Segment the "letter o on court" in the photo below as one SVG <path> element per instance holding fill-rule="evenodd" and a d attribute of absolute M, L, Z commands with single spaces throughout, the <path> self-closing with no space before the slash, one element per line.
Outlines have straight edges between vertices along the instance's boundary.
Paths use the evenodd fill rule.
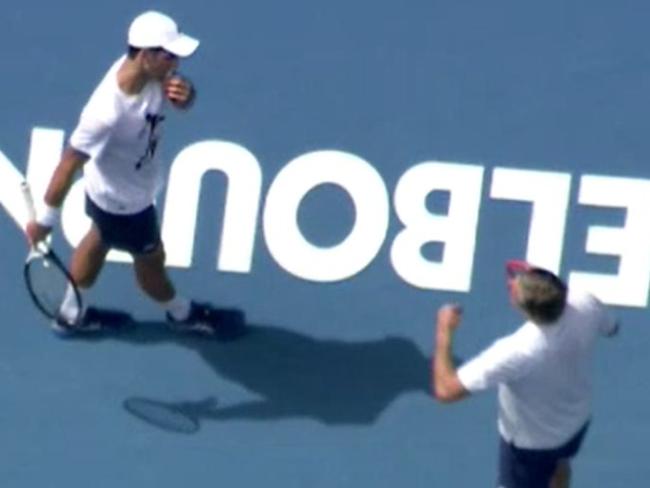
<path fill-rule="evenodd" d="M 318 151 L 302 155 L 291 161 L 277 174 L 267 194 L 263 219 L 265 238 L 269 251 L 278 264 L 288 272 L 300 278 L 318 282 L 331 282 L 347 279 L 364 269 L 377 255 L 385 239 L 389 218 L 389 198 L 383 179 L 373 166 L 359 157 L 349 153 L 337 151 Z M 340 243 L 329 247 L 318 247 L 306 240 L 299 227 L 298 210 L 303 199 L 312 189 L 323 184 L 335 184 L 348 193 L 354 205 L 355 219 L 352 229 Z"/>

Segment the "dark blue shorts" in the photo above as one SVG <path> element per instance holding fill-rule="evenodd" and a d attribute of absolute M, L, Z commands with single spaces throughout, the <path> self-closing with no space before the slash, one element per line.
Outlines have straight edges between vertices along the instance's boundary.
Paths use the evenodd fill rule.
<path fill-rule="evenodd" d="M 132 254 L 146 254 L 156 250 L 161 241 L 156 211 L 153 205 L 136 214 L 121 215 L 109 213 L 100 208 L 86 195 L 85 209 L 87 214 L 92 220 L 98 229 L 103 243 L 110 248 L 128 252 Z"/>
<path fill-rule="evenodd" d="M 578 452 L 589 426 L 589 421 L 565 444 L 555 449 L 542 450 L 518 448 L 501 438 L 500 443 L 499 472 L 498 487 L 509 488 L 548 488 L 551 479 L 559 461 L 569 459 L 575 456 Z"/>

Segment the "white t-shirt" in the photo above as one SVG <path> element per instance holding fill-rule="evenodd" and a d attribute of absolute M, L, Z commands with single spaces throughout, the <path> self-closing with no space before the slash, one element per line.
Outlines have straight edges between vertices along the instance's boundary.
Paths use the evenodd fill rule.
<path fill-rule="evenodd" d="M 580 429 L 591 416 L 591 361 L 596 339 L 599 335 L 612 335 L 616 330 L 616 323 L 601 303 L 590 294 L 571 290 L 569 294 L 566 308 L 557 322 L 544 326 L 538 326 L 528 321 L 512 334 L 500 339 L 458 370 L 459 380 L 468 391 L 477 392 L 498 385 L 499 408 L 498 427 L 503 438 L 521 449 L 551 449 L 563 445 Z"/>
<path fill-rule="evenodd" d="M 123 56 L 114 63 L 93 93 L 82 111 L 78 125 L 70 137 L 70 143 L 73 148 L 89 155 L 90 159 L 84 167 L 85 189 L 92 201 L 105 211 L 116 214 L 131 214 L 139 212 L 152 204 L 158 191 L 162 185 L 162 167 L 155 154 L 161 132 L 162 112 L 164 101 L 161 83 L 154 81 L 147 83 L 138 95 L 125 95 L 118 86 L 117 71 L 126 58 Z"/>

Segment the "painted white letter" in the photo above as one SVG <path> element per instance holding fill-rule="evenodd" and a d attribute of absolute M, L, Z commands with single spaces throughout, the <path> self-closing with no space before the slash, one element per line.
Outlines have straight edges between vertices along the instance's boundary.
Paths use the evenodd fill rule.
<path fill-rule="evenodd" d="M 612 304 L 642 307 L 646 307 L 649 287 L 650 267 L 650 223 L 648 219 L 648 210 L 650 206 L 650 180 L 586 175 L 581 178 L 579 204 L 603 207 L 615 207 L 627 209 L 624 227 L 591 226 L 588 231 L 586 249 L 588 253 L 620 256 L 618 275 L 609 275 L 579 272 L 571 272 L 569 282 L 570 286 L 578 286 L 588 289 L 605 302 Z"/>
<path fill-rule="evenodd" d="M 228 178 L 228 187 L 224 213 L 223 226 L 217 268 L 223 271 L 245 273 L 250 271 L 251 267 L 262 180 L 261 168 L 255 156 L 242 146 L 228 142 L 212 140 L 193 144 L 184 149 L 174 161 L 170 172 L 162 230 L 162 235 L 167 255 L 167 262 L 170 266 L 187 267 L 191 265 L 193 250 L 201 181 L 203 174 L 210 170 L 222 171 Z"/>
<path fill-rule="evenodd" d="M 30 183 L 36 206 L 42 205 L 42 198 L 54 168 L 58 162 L 62 151 L 64 133 L 60 130 L 35 127 L 32 131 L 28 165 L 27 166 L 27 179 Z M 25 179 L 23 175 L 1 151 L 0 154 L 0 203 L 19 226 L 23 229 L 28 219 L 27 211 L 20 187 L 21 182 Z"/>
<path fill-rule="evenodd" d="M 392 263 L 398 275 L 411 285 L 425 289 L 441 289 L 467 292 L 470 288 L 482 187 L 483 167 L 441 162 L 424 162 L 409 169 L 399 180 L 394 197 L 395 211 L 405 227 L 395 238 L 391 252 Z M 426 205 L 426 196 L 435 191 L 449 192 L 448 212 L 444 215 L 433 214 L 428 211 Z M 431 241 L 444 244 L 443 256 L 440 262 L 431 262 L 422 256 L 422 247 Z"/>
<path fill-rule="evenodd" d="M 375 257 L 384 241 L 388 225 L 389 213 L 388 193 L 381 177 L 374 167 L 364 160 L 351 154 L 338 151 L 319 151 L 303 155 L 288 163 L 277 175 L 268 192 L 263 220 L 266 242 L 271 254 L 280 266 L 297 277 L 318 282 L 331 282 L 349 278 L 364 269 Z M 314 188 L 327 183 L 338 185 L 349 194 L 354 204 L 356 216 L 353 229 L 341 243 L 330 247 L 318 247 L 307 241 L 299 228 L 297 217 L 299 206 L 305 195 Z"/>
<path fill-rule="evenodd" d="M 536 265 L 555 272 L 559 271 L 562 255 L 570 193 L 571 175 L 567 173 L 501 168 L 494 168 L 491 192 L 491 198 L 519 201 L 532 203 L 532 208 L 526 256 L 526 260 Z"/>

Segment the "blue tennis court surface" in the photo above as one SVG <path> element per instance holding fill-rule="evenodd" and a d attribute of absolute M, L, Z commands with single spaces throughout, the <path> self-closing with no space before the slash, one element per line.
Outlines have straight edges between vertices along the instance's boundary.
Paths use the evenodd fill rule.
<path fill-rule="evenodd" d="M 182 152 L 199 142 L 224 141 L 252 154 L 261 174 L 252 238 L 241 238 L 241 249 L 252 243 L 247 269 L 235 272 L 216 260 L 247 217 L 227 223 L 223 216 L 231 187 L 221 171 L 203 176 L 198 208 L 194 237 L 169 233 L 177 262 L 189 251 L 189 263 L 175 265 L 171 273 L 181 293 L 238 312 L 249 334 L 232 342 L 182 337 L 165 329 L 160 310 L 139 293 L 129 264 L 110 261 L 89 297 L 94 303 L 134 314 L 134 329 L 96 338 L 62 340 L 54 336 L 30 302 L 20 276 L 27 249 L 16 222 L 6 176 L 45 167 L 50 145 L 37 135 L 68 136 L 95 83 L 122 50 L 129 20 L 152 4 L 119 0 L 101 5 L 73 0 L 61 5 L 40 0 L 6 6 L 0 42 L 4 46 L 0 138 L 2 272 L 0 282 L 3 317 L 0 333 L 0 383 L 5 401 L 0 420 L 0 485 L 4 487 L 226 486 L 339 487 L 492 487 L 497 467 L 496 396 L 489 392 L 452 407 L 436 404 L 428 393 L 433 317 L 439 305 L 451 299 L 465 304 L 465 318 L 454 352 L 464 359 L 519 324 L 505 293 L 503 261 L 532 252 L 556 260 L 561 274 L 628 275 L 600 289 L 612 299 L 624 326 L 620 337 L 601 343 L 595 371 L 595 420 L 575 467 L 575 487 L 645 487 L 650 470 L 645 460 L 650 390 L 644 373 L 650 368 L 650 332 L 647 326 L 647 230 L 630 217 L 643 207 L 650 146 L 646 125 L 650 106 L 649 6 L 642 1 L 514 2 L 389 1 L 267 2 L 159 2 L 155 7 L 174 16 L 184 30 L 203 41 L 197 55 L 181 67 L 198 85 L 199 97 L 192 112 L 169 115 L 160 154 L 175 166 Z M 271 236 L 277 224 L 269 196 L 282 195 L 280 177 L 299 157 L 327 150 L 374 172 L 378 214 L 387 224 L 382 236 L 342 259 L 339 280 L 318 280 L 319 260 L 301 260 Z M 474 167 L 466 182 L 477 181 L 475 224 L 465 229 L 475 244 L 438 286 L 418 286 L 417 268 L 409 267 L 398 238 L 406 226 L 400 204 L 410 201 L 398 191 L 409 169 L 434 160 L 453 172 Z M 331 181 L 317 186 L 303 199 L 295 219 L 306 241 L 331 251 L 357 230 L 359 202 Z M 555 176 L 568 184 L 566 193 L 540 193 L 540 209 L 558 210 L 556 203 L 566 196 L 567 210 L 551 216 L 539 237 L 529 200 L 502 195 L 503 168 Z M 423 263 L 451 259 L 442 243 L 422 240 Z M 426 198 L 427 210 L 444 216 L 452 210 L 452 196 L 441 194 Z M 608 178 L 589 203 L 590 174 Z M 59 230 L 53 244 L 67 257 L 71 253 L 68 238 Z M 596 227 L 628 230 L 597 243 Z M 162 194 L 163 222 L 173 217 Z M 564 232 L 544 234 L 557 227 L 559 214 Z M 467 286 L 455 284 L 466 272 Z M 179 192 L 190 200 L 192 188 Z"/>

